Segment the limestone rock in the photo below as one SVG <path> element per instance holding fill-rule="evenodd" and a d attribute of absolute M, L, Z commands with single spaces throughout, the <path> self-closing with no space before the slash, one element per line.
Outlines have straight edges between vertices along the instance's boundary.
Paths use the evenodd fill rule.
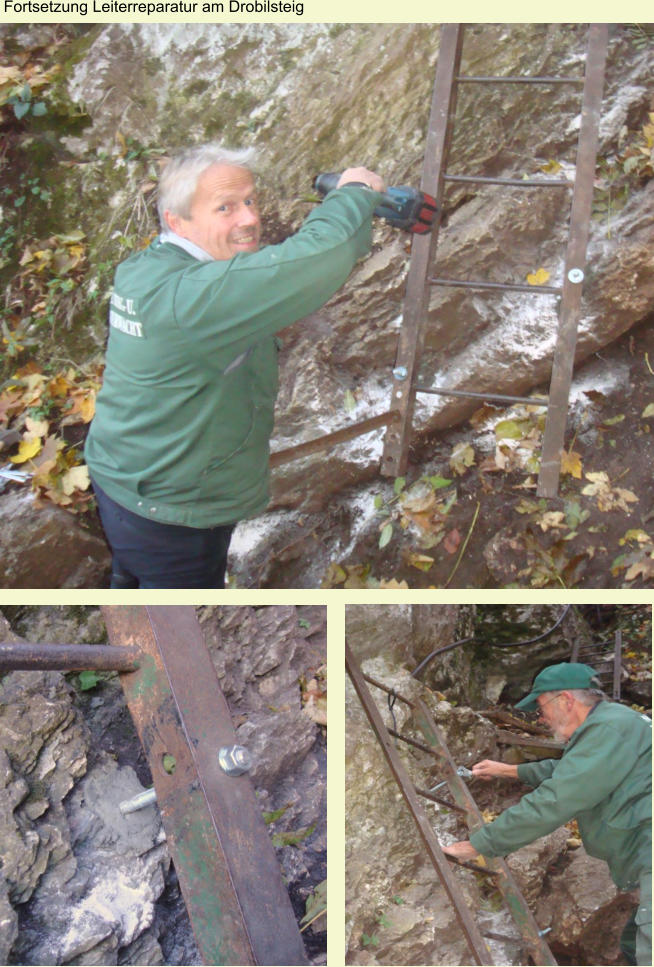
<path fill-rule="evenodd" d="M 619 949 L 619 939 L 623 927 L 637 903 L 636 894 L 620 893 L 611 880 L 606 863 L 587 855 L 582 847 L 574 851 L 570 864 L 562 872 L 550 874 L 548 891 L 543 891 L 536 904 L 536 916 L 540 926 L 552 926 L 547 942 L 573 954 L 579 950 L 588 964 L 611 964 L 622 956 Z"/>
<path fill-rule="evenodd" d="M 17 588 L 99 587 L 106 583 L 106 575 L 110 567 L 110 556 L 106 544 L 83 527 L 73 515 L 59 507 L 46 503 L 38 507 L 29 491 L 15 490 L 0 497 L 0 587 Z"/>

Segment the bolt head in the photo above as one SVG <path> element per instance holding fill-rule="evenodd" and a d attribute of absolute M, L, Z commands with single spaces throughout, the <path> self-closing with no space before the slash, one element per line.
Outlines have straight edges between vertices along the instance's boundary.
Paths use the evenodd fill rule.
<path fill-rule="evenodd" d="M 408 371 L 406 367 L 402 366 L 398 366 L 393 369 L 392 373 L 395 379 L 400 380 L 406 379 L 408 375 Z"/>
<path fill-rule="evenodd" d="M 571 268 L 568 273 L 568 278 L 570 282 L 575 283 L 581 283 L 584 278 L 584 273 L 582 269 L 578 268 Z"/>
<path fill-rule="evenodd" d="M 252 758 L 250 753 L 244 746 L 237 745 L 226 747 L 222 747 L 219 751 L 218 755 L 219 763 L 224 772 L 229 775 L 241 775 L 250 770 L 252 766 Z"/>

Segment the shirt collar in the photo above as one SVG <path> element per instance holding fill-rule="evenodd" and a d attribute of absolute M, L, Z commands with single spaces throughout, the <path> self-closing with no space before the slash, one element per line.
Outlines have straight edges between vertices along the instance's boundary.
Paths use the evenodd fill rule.
<path fill-rule="evenodd" d="M 181 248 L 199 261 L 214 261 L 213 257 L 199 246 L 188 239 L 182 237 L 172 231 L 168 230 L 160 234 L 159 239 L 161 243 L 171 243 Z"/>

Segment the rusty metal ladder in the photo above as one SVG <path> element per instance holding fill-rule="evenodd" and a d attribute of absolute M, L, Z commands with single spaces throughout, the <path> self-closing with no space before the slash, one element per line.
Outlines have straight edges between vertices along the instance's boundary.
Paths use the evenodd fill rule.
<path fill-rule="evenodd" d="M 479 810 L 467 786 L 461 777 L 438 728 L 425 704 L 419 700 L 413 701 L 363 673 L 347 641 L 345 647 L 346 670 L 416 825 L 422 843 L 453 907 L 476 964 L 493 964 L 491 951 L 484 937 L 515 941 L 521 943 L 534 964 L 555 965 L 555 960 L 506 862 L 502 858 L 487 859 L 487 866 L 453 860 L 443 852 L 419 797 L 437 802 L 461 814 L 471 832 L 484 824 Z M 499 890 L 520 935 L 513 937 L 500 937 L 492 933 L 484 934 L 478 926 L 464 898 L 450 867 L 450 863 L 492 878 L 494 886 Z M 414 785 L 392 741 L 392 736 L 433 756 L 438 764 L 444 782 L 449 789 L 452 800 L 446 800 Z M 379 688 L 411 708 L 414 721 L 425 741 L 421 742 L 386 727 L 366 683 Z"/>
<path fill-rule="evenodd" d="M 442 25 L 438 63 L 432 99 L 421 188 L 436 198 L 441 209 L 446 183 L 490 184 L 518 189 L 568 189 L 571 183 L 564 179 L 516 179 L 454 174 L 447 170 L 453 133 L 458 84 L 584 84 L 574 184 L 562 286 L 527 285 L 441 278 L 431 275 L 440 231 L 438 221 L 432 234 L 413 238 L 401 331 L 393 375 L 394 379 L 390 412 L 397 415 L 386 432 L 381 473 L 395 477 L 406 472 L 416 393 L 540 404 L 541 399 L 503 396 L 419 385 L 416 380 L 424 345 L 430 286 L 434 285 L 491 291 L 513 290 L 529 294 L 546 294 L 560 298 L 558 330 L 548 400 L 542 400 L 547 410 L 537 494 L 550 498 L 557 494 L 574 361 L 578 320 L 580 312 L 590 220 L 600 112 L 608 41 L 608 25 L 590 24 L 584 77 L 501 76 L 497 77 L 464 76 L 459 73 L 464 35 L 464 24 Z"/>
<path fill-rule="evenodd" d="M 220 766 L 219 750 L 235 749 L 235 730 L 193 607 L 120 605 L 101 607 L 111 645 L 0 644 L 0 672 L 16 669 L 74 671 L 92 669 L 119 671 L 123 690 L 150 767 L 167 840 L 200 954 L 207 965 L 303 965 L 308 963 L 299 929 L 253 786 L 247 774 L 236 775 Z"/>

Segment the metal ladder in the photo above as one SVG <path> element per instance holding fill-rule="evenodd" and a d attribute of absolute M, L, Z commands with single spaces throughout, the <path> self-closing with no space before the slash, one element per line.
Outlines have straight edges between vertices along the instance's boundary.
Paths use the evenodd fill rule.
<path fill-rule="evenodd" d="M 614 641 L 599 642 L 588 645 L 580 645 L 578 641 L 574 642 L 571 649 L 570 661 L 587 663 L 594 667 L 604 690 L 610 693 L 613 701 L 621 701 L 622 655 L 622 632 L 619 628 L 615 633 Z"/>
<path fill-rule="evenodd" d="M 71 671 L 97 669 L 118 671 L 127 703 L 148 759 L 167 840 L 200 954 L 207 965 L 303 965 L 308 963 L 299 929 L 253 786 L 247 774 L 235 774 L 219 762 L 219 750 L 233 750 L 236 743 L 234 727 L 193 607 L 120 605 L 101 607 L 111 645 L 0 644 L 0 672 L 18 669 Z"/>
<path fill-rule="evenodd" d="M 484 824 L 479 810 L 467 786 L 460 776 L 443 738 L 424 702 L 408 699 L 362 672 L 351 648 L 345 643 L 346 670 L 416 825 L 422 843 L 453 907 L 475 963 L 493 964 L 491 951 L 484 937 L 515 941 L 521 943 L 534 964 L 552 965 L 556 962 L 506 862 L 501 858 L 487 859 L 486 866 L 454 860 L 443 852 L 421 803 L 420 797 L 445 805 L 461 815 L 471 832 Z M 478 926 L 464 898 L 450 867 L 450 863 L 492 878 L 514 920 L 518 936 L 499 938 L 496 934 L 484 934 Z M 446 800 L 414 785 L 392 741 L 393 737 L 434 756 L 452 800 Z M 384 691 L 411 708 L 414 722 L 424 738 L 421 742 L 386 727 L 368 688 L 368 683 Z"/>
<path fill-rule="evenodd" d="M 562 286 L 526 285 L 433 277 L 432 270 L 438 242 L 439 220 L 431 235 L 414 237 L 406 289 L 403 320 L 393 374 L 394 378 L 390 410 L 396 417 L 386 431 L 381 474 L 395 477 L 406 472 L 416 393 L 469 397 L 502 402 L 541 403 L 538 399 L 434 388 L 417 384 L 416 379 L 424 345 L 430 286 L 434 285 L 493 291 L 513 290 L 529 294 L 546 294 L 560 298 L 558 333 L 554 355 L 547 408 L 537 494 L 551 498 L 557 493 L 572 377 L 590 220 L 600 112 L 608 38 L 608 25 L 590 24 L 584 77 L 501 76 L 497 77 L 464 76 L 459 73 L 464 35 L 464 24 L 446 24 L 441 27 L 441 40 L 429 122 L 421 187 L 442 205 L 446 183 L 488 184 L 532 190 L 570 189 L 570 183 L 563 179 L 516 179 L 454 174 L 447 170 L 452 139 L 458 86 L 463 83 L 484 84 L 526 83 L 531 84 L 583 84 L 583 98 L 569 230 Z"/>

